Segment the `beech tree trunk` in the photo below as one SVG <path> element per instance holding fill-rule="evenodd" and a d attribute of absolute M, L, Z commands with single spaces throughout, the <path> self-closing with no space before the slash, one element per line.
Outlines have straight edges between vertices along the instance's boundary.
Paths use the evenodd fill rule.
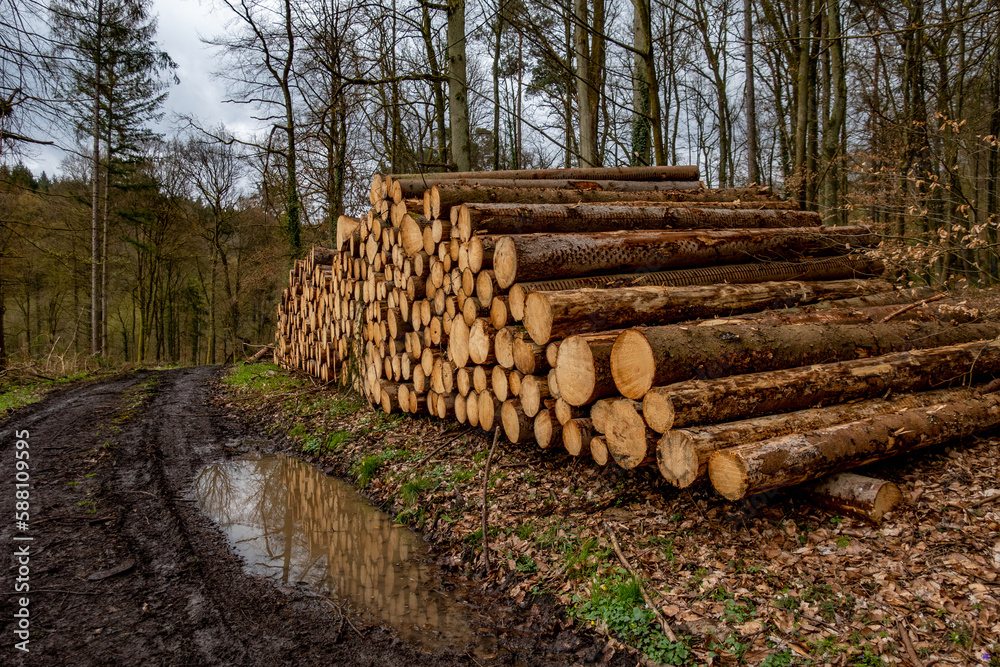
<path fill-rule="evenodd" d="M 471 167 L 471 140 L 470 136 L 466 62 L 465 0 L 447 0 L 447 50 L 449 85 L 449 117 L 451 133 L 451 156 L 457 171 L 469 171 Z"/>
<path fill-rule="evenodd" d="M 954 325 L 950 323 L 891 321 L 883 323 L 855 324 L 762 324 L 756 323 L 713 326 L 667 326 L 625 331 L 618 338 L 612 351 L 610 366 L 616 388 L 625 397 L 641 399 L 651 388 L 698 377 L 704 379 L 870 357 L 906 350 L 937 347 L 993 338 L 1000 335 L 1000 324 L 972 324 Z"/>
<path fill-rule="evenodd" d="M 638 324 L 654 325 L 780 307 L 829 299 L 838 299 L 861 293 L 872 293 L 891 289 L 889 282 L 874 280 L 818 281 L 810 282 L 788 281 L 729 285 L 628 287 L 594 290 L 590 289 L 530 293 L 526 300 L 524 315 L 525 328 L 536 343 L 543 344 L 552 339 L 587 332 L 629 327 Z"/>
<path fill-rule="evenodd" d="M 525 234 L 499 237 L 493 252 L 493 267 L 498 285 L 504 290 L 516 282 L 578 277 L 595 274 L 627 271 L 642 272 L 687 268 L 768 258 L 773 259 L 819 254 L 846 254 L 848 248 L 874 246 L 879 240 L 866 226 L 739 230 L 665 231 L 646 230 L 571 234 Z"/>
<path fill-rule="evenodd" d="M 738 199 L 742 201 L 769 201 L 775 199 L 769 188 L 756 187 L 752 188 L 677 190 L 661 192 L 648 191 L 642 192 L 619 192 L 599 190 L 548 188 L 509 188 L 485 186 L 465 186 L 442 183 L 435 186 L 441 212 L 448 212 L 452 206 L 470 203 L 556 204 L 589 203 L 652 202 L 731 202 Z"/>
<path fill-rule="evenodd" d="M 730 421 L 815 407 L 884 395 L 889 391 L 917 391 L 938 388 L 1000 373 L 1000 341 L 979 341 L 959 345 L 894 353 L 878 357 L 704 380 L 694 380 L 654 388 L 642 399 L 647 417 L 654 408 L 650 401 L 669 401 L 674 412 L 673 428 Z"/>
<path fill-rule="evenodd" d="M 397 181 L 400 185 L 404 197 L 412 197 L 421 196 L 425 190 L 433 186 L 446 186 L 452 188 L 499 188 L 533 190 L 561 189 L 623 193 L 669 192 L 680 191 L 698 191 L 704 187 L 698 180 L 641 180 L 573 179 L 569 178 L 543 179 L 500 178 L 489 172 L 481 172 L 477 175 L 459 179 L 451 178 L 443 179 L 433 175 Z"/>
<path fill-rule="evenodd" d="M 666 431 L 657 443 L 657 461 L 660 472 L 669 483 L 682 488 L 692 485 L 707 474 L 709 459 L 714 452 L 740 445 L 795 433 L 799 433 L 890 413 L 903 409 L 965 400 L 974 396 L 974 389 L 960 388 L 908 394 L 887 399 L 880 398 L 749 419 Z"/>
<path fill-rule="evenodd" d="M 737 500 L 761 492 L 792 485 L 951 440 L 967 437 L 1000 425 L 1000 396 L 990 394 L 977 398 L 910 409 L 840 425 L 748 444 L 714 453 L 709 461 L 709 475 L 715 489 L 728 500 Z"/>

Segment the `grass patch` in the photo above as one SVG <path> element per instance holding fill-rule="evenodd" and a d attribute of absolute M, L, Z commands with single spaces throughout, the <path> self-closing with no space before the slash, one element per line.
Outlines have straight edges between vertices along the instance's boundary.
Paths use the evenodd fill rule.
<path fill-rule="evenodd" d="M 608 632 L 641 651 L 653 661 L 662 664 L 680 665 L 693 664 L 694 656 L 685 641 L 670 642 L 655 621 L 655 613 L 645 606 L 639 581 L 619 567 L 608 575 L 592 578 L 589 599 L 583 600 L 571 610 L 574 615 L 596 626 L 603 626 Z"/>
<path fill-rule="evenodd" d="M 422 493 L 436 487 L 437 483 L 426 477 L 418 477 L 405 483 L 400 487 L 399 496 L 404 505 L 409 506 L 414 505 L 420 497 Z"/>
<path fill-rule="evenodd" d="M 20 383 L 14 382 L 6 382 L 0 385 L 0 417 L 11 411 L 36 402 L 42 399 L 48 392 L 57 387 L 66 384 L 87 379 L 92 376 L 89 372 L 82 371 L 60 377 Z"/>
<path fill-rule="evenodd" d="M 356 462 L 352 468 L 352 474 L 355 478 L 358 484 L 359 488 L 364 488 L 374 479 L 380 467 L 385 463 L 397 457 L 398 453 L 396 450 L 387 450 L 381 453 L 368 455 Z"/>
<path fill-rule="evenodd" d="M 294 388 L 303 385 L 301 380 L 287 373 L 277 365 L 268 363 L 259 363 L 249 364 L 241 362 L 236 364 L 221 381 L 225 384 L 232 387 L 258 391 L 271 391 Z"/>

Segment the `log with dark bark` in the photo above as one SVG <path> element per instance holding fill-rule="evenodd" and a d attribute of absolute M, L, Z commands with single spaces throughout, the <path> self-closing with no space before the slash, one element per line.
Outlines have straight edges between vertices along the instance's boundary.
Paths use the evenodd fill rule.
<path fill-rule="evenodd" d="M 507 305 L 511 317 L 518 321 L 523 320 L 525 299 L 528 293 L 536 291 L 554 291 L 587 288 L 612 288 L 616 287 L 714 285 L 724 283 L 756 283 L 786 280 L 819 281 L 881 276 L 884 272 L 884 265 L 878 260 L 856 256 L 844 256 L 802 260 L 798 262 L 774 262 L 724 265 L 656 272 L 620 274 L 518 283 L 510 286 Z"/>
<path fill-rule="evenodd" d="M 800 489 L 806 493 L 810 501 L 839 514 L 849 514 L 877 524 L 882 521 L 886 513 L 892 510 L 902 499 L 902 493 L 896 484 L 883 480 L 847 472 L 836 474 L 802 485 Z"/>
<path fill-rule="evenodd" d="M 696 378 L 712 378 L 875 356 L 911 349 L 938 347 L 997 337 L 1000 333 L 1000 324 L 961 324 L 930 322 L 891 321 L 884 323 L 852 324 L 727 324 L 716 326 L 663 326 L 623 331 L 616 340 L 610 356 L 610 369 L 618 392 L 629 398 L 640 399 L 653 387 Z"/>
<path fill-rule="evenodd" d="M 878 357 L 704 380 L 693 380 L 651 389 L 643 399 L 643 411 L 648 421 L 660 405 L 670 404 L 674 414 L 672 428 L 688 426 L 732 421 L 770 414 L 781 413 L 884 395 L 890 391 L 917 391 L 947 387 L 980 378 L 992 379 L 1000 373 L 1000 341 L 979 341 L 951 346 L 894 353 Z"/>
<path fill-rule="evenodd" d="M 451 207 L 465 203 L 476 203 L 553 204 L 639 202 L 661 203 L 668 202 L 700 202 L 765 201 L 775 199 L 768 188 L 748 188 L 677 190 L 661 192 L 611 192 L 602 190 L 519 188 L 507 188 L 483 186 L 465 186 L 442 183 L 435 186 L 440 212 L 449 211 Z"/>
<path fill-rule="evenodd" d="M 699 181 L 699 170 L 697 166 L 670 165 L 668 166 L 611 167 L 557 169 L 535 169 L 456 172 L 406 174 L 393 174 L 389 176 L 395 181 L 416 180 L 424 180 L 428 187 L 436 182 L 472 178 L 495 179 L 587 179 L 649 181 L 690 180 Z"/>
<path fill-rule="evenodd" d="M 831 426 L 890 413 L 903 409 L 964 400 L 975 396 L 975 389 L 959 388 L 905 394 L 889 398 L 880 398 L 736 421 L 666 431 L 657 443 L 657 464 L 662 475 L 669 483 L 682 488 L 689 486 L 706 475 L 709 457 L 716 451 L 747 443 Z"/>
<path fill-rule="evenodd" d="M 822 254 L 846 254 L 849 248 L 872 246 L 880 240 L 865 226 L 732 230 L 599 232 L 586 234 L 524 234 L 499 237 L 493 251 L 493 267 L 498 285 L 505 289 L 518 282 L 569 278 L 622 271 L 647 272 L 721 264 Z"/>
<path fill-rule="evenodd" d="M 525 303 L 524 326 L 537 344 L 545 344 L 550 340 L 576 334 L 629 327 L 639 324 L 659 324 L 783 307 L 829 299 L 840 299 L 853 295 L 879 292 L 892 288 L 885 280 L 851 280 L 834 281 L 789 281 L 731 285 L 727 284 L 681 287 L 667 286 L 628 287 L 608 289 L 585 289 L 530 293 Z"/>
<path fill-rule="evenodd" d="M 473 231 L 484 231 L 491 234 L 556 233 L 569 233 L 629 230 L 704 229 L 814 227 L 823 224 L 820 215 L 816 212 L 775 209 L 690 207 L 665 205 L 639 207 L 628 205 L 600 204 L 579 204 L 575 205 L 555 204 L 530 205 L 514 204 L 465 204 L 458 215 L 459 233 L 462 238 L 469 238 Z"/>
<path fill-rule="evenodd" d="M 417 179 L 402 179 L 398 181 L 404 197 L 410 197 L 422 194 L 428 190 L 447 188 L 486 189 L 550 190 L 554 188 L 569 191 L 620 193 L 655 193 L 685 191 L 698 191 L 704 188 L 698 180 L 612 180 L 606 179 L 556 178 L 536 179 L 526 178 L 499 178 L 488 172 L 481 172 L 475 176 L 453 179 L 437 179 L 429 176 Z"/>
<path fill-rule="evenodd" d="M 982 397 L 918 408 L 913 408 L 850 423 L 743 445 L 714 453 L 709 461 L 709 476 L 715 489 L 728 500 L 737 500 L 761 492 L 792 485 L 952 440 L 972 436 L 1000 425 L 1000 396 L 989 394 Z"/>

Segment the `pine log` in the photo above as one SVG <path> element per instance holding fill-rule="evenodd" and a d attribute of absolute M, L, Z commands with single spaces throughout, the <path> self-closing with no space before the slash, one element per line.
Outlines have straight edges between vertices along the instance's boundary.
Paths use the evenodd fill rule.
<path fill-rule="evenodd" d="M 523 320 L 524 302 L 527 294 L 533 291 L 554 291 L 567 289 L 629 287 L 659 285 L 664 286 L 713 285 L 723 283 L 754 283 L 784 280 L 840 280 L 853 278 L 882 276 L 885 267 L 879 260 L 853 255 L 848 256 L 812 259 L 796 262 L 775 262 L 744 264 L 735 264 L 645 273 L 634 273 L 517 283 L 510 287 L 508 297 L 508 308 L 512 317 L 517 321 Z"/>
<path fill-rule="evenodd" d="M 499 189 L 540 190 L 562 189 L 572 191 L 628 193 L 657 193 L 683 191 L 699 191 L 704 188 L 698 180 L 677 180 L 651 181 L 558 178 L 538 179 L 516 179 L 494 178 L 490 172 L 479 172 L 475 177 L 436 180 L 432 178 L 399 181 L 404 197 L 415 195 L 428 189 L 437 189 L 436 194 L 431 194 L 432 215 L 447 207 L 445 193 L 459 189 L 473 190 L 481 188 L 493 190 Z"/>
<path fill-rule="evenodd" d="M 887 399 L 879 398 L 742 420 L 666 431 L 657 443 L 657 463 L 662 476 L 671 484 L 683 488 L 691 485 L 706 475 L 710 456 L 716 451 L 743 444 L 864 419 L 897 411 L 903 409 L 965 400 L 974 396 L 975 390 L 970 388 L 958 388 L 905 394 Z"/>
<path fill-rule="evenodd" d="M 479 394 L 478 398 L 479 406 L 478 415 L 480 428 L 488 431 L 493 428 L 497 410 L 499 405 L 495 398 L 487 388 Z"/>
<path fill-rule="evenodd" d="M 598 167 L 594 168 L 499 170 L 484 172 L 478 171 L 408 174 L 396 174 L 390 175 L 393 180 L 400 183 L 410 180 L 420 180 L 420 194 L 432 185 L 438 183 L 471 178 L 494 179 L 587 179 L 644 181 L 699 180 L 699 171 L 697 166 L 641 166 L 639 167 Z"/>
<path fill-rule="evenodd" d="M 448 342 L 448 356 L 457 368 L 463 368 L 469 363 L 470 330 L 462 318 L 455 318 L 452 323 L 452 328 Z"/>
<path fill-rule="evenodd" d="M 629 205 L 601 204 L 537 204 L 533 205 L 513 204 L 463 204 L 459 217 L 459 234 L 468 239 L 474 229 L 492 234 L 557 233 L 570 233 L 631 230 L 702 229 L 813 227 L 823 224 L 820 215 L 814 212 L 792 210 L 657 206 L 638 207 Z"/>
<path fill-rule="evenodd" d="M 527 416 L 533 418 L 542 408 L 544 399 L 549 397 L 547 379 L 543 376 L 526 375 L 522 379 L 521 386 L 521 390 L 519 394 L 520 403 L 524 411 Z"/>
<path fill-rule="evenodd" d="M 579 406 L 588 405 L 601 398 L 617 394 L 610 367 L 610 359 L 614 343 L 621 331 L 613 330 L 605 332 L 572 336 L 561 342 L 555 372 L 559 397 L 564 399 L 571 405 Z"/>
<path fill-rule="evenodd" d="M 510 392 L 509 387 L 509 381 L 507 372 L 502 366 L 498 365 L 492 368 L 491 375 L 491 386 L 493 394 L 502 402 L 508 400 Z"/>
<path fill-rule="evenodd" d="M 693 380 L 651 389 L 643 400 L 643 410 L 648 420 L 656 402 L 670 403 L 674 412 L 673 428 L 738 420 L 884 395 L 889 391 L 916 391 L 943 387 L 981 377 L 993 377 L 1000 372 L 1000 341 L 980 341 L 950 346 L 893 353 L 878 357 L 704 380 Z"/>
<path fill-rule="evenodd" d="M 997 337 L 1000 333 L 1000 324 L 970 324 L 956 325 L 934 322 L 891 321 L 884 323 L 854 324 L 749 324 L 710 326 L 663 326 L 623 331 L 616 340 L 610 356 L 611 373 L 618 393 L 629 398 L 640 399 L 653 387 L 696 378 L 712 378 L 875 356 L 912 349 L 938 347 Z"/>
<path fill-rule="evenodd" d="M 478 427 L 480 423 L 479 418 L 479 396 L 477 392 L 473 391 L 466 396 L 466 417 L 469 424 L 474 427 Z"/>
<path fill-rule="evenodd" d="M 587 417 L 587 412 L 585 409 L 571 405 L 561 398 L 555 400 L 555 415 L 560 424 L 564 424 L 571 419 Z"/>
<path fill-rule="evenodd" d="M 439 207 L 443 211 L 464 203 L 478 203 L 553 204 L 642 202 L 701 202 L 766 201 L 775 199 L 768 188 L 746 188 L 679 190 L 660 192 L 612 192 L 600 190 L 565 189 L 553 188 L 546 189 L 530 188 L 472 187 L 442 183 L 435 186 Z"/>
<path fill-rule="evenodd" d="M 513 443 L 525 442 L 533 436 L 533 419 L 528 417 L 524 412 L 518 399 L 508 399 L 501 404 L 501 419 L 506 437 Z"/>
<path fill-rule="evenodd" d="M 542 345 L 553 339 L 583 333 L 628 327 L 638 324 L 662 324 L 706 317 L 713 317 L 721 313 L 738 313 L 846 297 L 855 294 L 875 293 L 891 288 L 887 282 L 875 279 L 865 280 L 852 279 L 839 281 L 818 281 L 806 282 L 790 281 L 750 284 L 677 287 L 673 286 L 656 286 L 606 289 L 586 289 L 530 293 L 525 304 L 524 325 L 534 341 Z"/>
<path fill-rule="evenodd" d="M 486 391 L 491 383 L 491 378 L 484 366 L 475 366 L 472 373 L 474 390 L 478 393 Z"/>
<path fill-rule="evenodd" d="M 590 442 L 595 434 L 591 421 L 587 418 L 576 418 L 569 420 L 562 425 L 562 436 L 563 444 L 567 452 L 572 456 L 576 457 L 590 454 Z"/>
<path fill-rule="evenodd" d="M 735 316 L 701 320 L 695 324 L 702 327 L 745 324 L 766 325 L 791 324 L 830 324 L 875 323 L 891 320 L 905 321 L 944 322 L 956 324 L 968 323 L 984 320 L 978 310 L 963 307 L 952 301 L 943 301 L 922 305 L 912 304 L 913 308 L 897 315 L 901 309 L 899 305 L 872 306 L 853 308 L 831 308 L 817 309 L 809 307 L 767 311 Z"/>
<path fill-rule="evenodd" d="M 461 424 L 467 423 L 467 399 L 465 395 L 460 394 L 455 397 L 454 410 L 456 420 Z"/>
<path fill-rule="evenodd" d="M 493 329 L 489 320 L 484 318 L 478 318 L 470 328 L 468 349 L 470 361 L 477 364 L 492 364 L 496 362 L 496 358 L 494 350 L 494 341 L 497 332 Z"/>
<path fill-rule="evenodd" d="M 513 355 L 516 368 L 526 375 L 547 373 L 550 367 L 547 359 L 545 346 L 537 344 L 530 339 L 522 336 L 513 339 Z"/>
<path fill-rule="evenodd" d="M 552 409 L 547 409 L 539 412 L 535 417 L 533 425 L 533 430 L 536 441 L 541 449 L 545 449 L 556 442 L 561 441 L 562 426 L 558 421 Z"/>
<path fill-rule="evenodd" d="M 761 492 L 792 485 L 952 440 L 968 437 L 1000 425 L 1000 395 L 988 394 L 979 398 L 918 408 L 912 408 L 849 423 L 747 444 L 714 453 L 709 461 L 709 476 L 715 489 L 728 500 L 737 500 Z"/>
<path fill-rule="evenodd" d="M 849 514 L 878 524 L 902 499 L 902 493 L 896 484 L 883 480 L 847 472 L 836 474 L 805 484 L 801 488 L 811 501 L 840 514 Z"/>
<path fill-rule="evenodd" d="M 346 216 L 342 215 L 337 218 L 335 245 L 337 251 L 346 251 L 345 247 L 352 237 L 357 237 L 360 224 L 359 220 Z"/>
<path fill-rule="evenodd" d="M 585 234 L 525 234 L 498 237 L 493 254 L 493 267 L 498 286 L 504 290 L 516 282 L 577 277 L 623 270 L 644 272 L 687 268 L 768 258 L 775 259 L 796 255 L 824 254 L 845 254 L 849 248 L 871 246 L 880 240 L 866 226 L 733 230 L 600 232 Z"/>
<path fill-rule="evenodd" d="M 508 325 L 511 321 L 507 304 L 509 299 L 505 296 L 494 296 L 490 306 L 490 319 L 493 327 L 499 331 Z"/>
<path fill-rule="evenodd" d="M 515 366 L 513 350 L 513 342 L 516 337 L 526 335 L 526 333 L 522 327 L 509 326 L 498 330 L 494 342 L 494 349 L 497 363 L 504 368 L 509 370 Z"/>
<path fill-rule="evenodd" d="M 651 463 L 655 460 L 657 449 L 658 435 L 648 427 L 636 407 L 636 402 L 627 400 L 614 401 L 608 416 L 604 435 L 609 452 L 619 466 L 625 469 L 631 469 Z"/>
<path fill-rule="evenodd" d="M 606 443 L 606 439 L 602 436 L 594 434 L 590 442 L 590 453 L 591 457 L 596 464 L 600 466 L 606 466 L 610 459 L 609 451 Z"/>

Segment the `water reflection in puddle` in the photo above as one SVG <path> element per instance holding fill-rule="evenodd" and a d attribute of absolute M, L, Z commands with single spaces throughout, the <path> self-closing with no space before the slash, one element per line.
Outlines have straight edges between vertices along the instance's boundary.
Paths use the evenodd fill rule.
<path fill-rule="evenodd" d="M 356 610 L 371 613 L 377 620 L 395 628 L 403 639 L 435 651 L 444 648 L 461 650 L 478 643 L 476 653 L 488 652 L 487 639 L 474 636 L 482 621 L 460 597 L 461 586 L 443 592 L 444 574 L 431 560 L 425 546 L 408 529 L 394 524 L 389 516 L 368 504 L 352 487 L 295 458 L 265 454 L 256 454 L 207 466 L 198 474 L 194 489 L 200 506 L 225 532 L 251 572 L 291 586 L 303 581 L 315 590 L 347 602 Z"/>

